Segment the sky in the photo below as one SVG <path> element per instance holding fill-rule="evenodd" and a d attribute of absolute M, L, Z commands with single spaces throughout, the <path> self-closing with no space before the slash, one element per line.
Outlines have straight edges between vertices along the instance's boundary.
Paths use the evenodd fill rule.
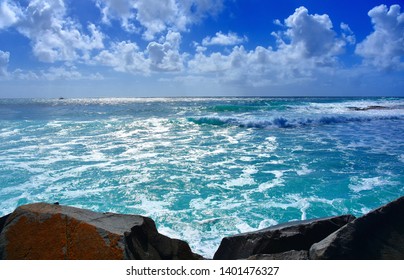
<path fill-rule="evenodd" d="M 103 97 L 198 96 L 404 96 L 404 0 L 389 1 L 307 0 L 303 1 L 291 0 L 274 1 L 264 0 L 0 0 L 0 98 L 29 97 Z"/>

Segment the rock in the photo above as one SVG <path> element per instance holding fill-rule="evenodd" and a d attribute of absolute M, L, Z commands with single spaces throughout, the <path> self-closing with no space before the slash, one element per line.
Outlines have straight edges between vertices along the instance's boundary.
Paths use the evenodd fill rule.
<path fill-rule="evenodd" d="M 241 234 L 223 238 L 221 243 L 213 258 L 216 259 L 226 260 L 233 259 L 245 259 L 253 255 L 260 254 L 272 254 L 295 250 L 299 251 L 304 250 L 308 251 L 312 244 L 323 239 L 349 222 L 355 219 L 351 214 L 341 216 L 286 223 L 261 230 L 253 232 Z"/>
<path fill-rule="evenodd" d="M 302 250 L 300 251 L 293 250 L 285 252 L 272 254 L 259 254 L 251 256 L 246 260 L 308 260 L 308 251 Z"/>
<path fill-rule="evenodd" d="M 132 227 L 130 232 L 125 232 L 125 238 L 127 246 L 126 251 L 128 258 L 132 259 L 147 260 L 190 260 L 203 259 L 203 257 L 193 253 L 187 243 L 181 240 L 173 239 L 158 233 L 154 221 L 149 218 L 145 218 L 144 223 L 140 226 L 136 226 Z"/>
<path fill-rule="evenodd" d="M 309 252 L 310 259 L 335 259 L 339 260 L 356 259 L 364 260 L 371 259 L 383 260 L 398 259 L 404 259 L 404 196 L 369 213 L 361 217 L 346 225 L 319 242 L 312 245 Z"/>
<path fill-rule="evenodd" d="M 5 215 L 7 216 L 0 217 L 0 235 L 2 231 L 7 219 L 9 216 L 10 215 Z"/>
<path fill-rule="evenodd" d="M 172 257 L 179 258 L 189 257 L 194 259 L 200 256 L 193 254 L 185 242 L 169 238 L 158 233 L 153 221 L 149 218 L 136 215 L 125 215 L 109 213 L 99 213 L 77 208 L 53 204 L 37 203 L 18 207 L 13 213 L 8 216 L 0 235 L 0 259 L 37 259 L 56 260 L 60 259 L 87 260 L 91 259 L 100 260 L 127 259 L 132 257 L 150 259 L 159 259 Z M 129 246 L 125 243 L 129 236 L 134 240 L 138 241 L 139 246 Z"/>
<path fill-rule="evenodd" d="M 359 111 L 377 110 L 387 110 L 392 108 L 390 108 L 385 106 L 371 105 L 373 106 L 368 106 L 363 108 L 361 107 L 348 107 L 350 110 Z"/>

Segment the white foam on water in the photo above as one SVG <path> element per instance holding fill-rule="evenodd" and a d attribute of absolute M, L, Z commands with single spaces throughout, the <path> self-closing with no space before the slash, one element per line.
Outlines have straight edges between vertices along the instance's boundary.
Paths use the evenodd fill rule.
<path fill-rule="evenodd" d="M 355 176 L 350 179 L 351 183 L 349 184 L 349 188 L 353 191 L 357 193 L 364 191 L 367 191 L 382 187 L 389 185 L 396 185 L 396 183 L 382 178 L 380 177 L 364 178 L 360 178 Z"/>
<path fill-rule="evenodd" d="M 272 219 L 265 219 L 261 221 L 260 222 L 258 228 L 258 229 L 262 229 L 267 228 L 271 226 L 277 225 L 279 223 L 276 220 Z"/>
<path fill-rule="evenodd" d="M 162 226 L 158 226 L 158 232 L 162 234 L 171 237 L 169 238 L 174 238 L 179 239 L 184 238 L 185 235 L 190 235 L 188 234 L 181 234 L 178 232 L 169 227 L 161 225 Z M 184 233 L 184 232 L 185 231 L 181 232 Z M 198 232 L 195 233 L 198 234 Z"/>
<path fill-rule="evenodd" d="M 207 224 L 213 224 L 219 221 L 220 221 L 221 218 L 211 218 L 207 219 L 201 220 L 196 220 L 197 223 L 202 225 Z"/>
<path fill-rule="evenodd" d="M 307 218 L 307 209 L 311 206 L 310 202 L 306 199 L 302 199 L 298 201 L 297 205 L 301 212 L 301 220 L 306 220 Z"/>
<path fill-rule="evenodd" d="M 313 172 L 313 170 L 309 169 L 307 164 L 302 164 L 301 167 L 301 169 L 296 170 L 296 173 L 300 176 L 307 175 Z"/>
<path fill-rule="evenodd" d="M 276 137 L 270 136 L 272 137 L 268 137 L 260 144 L 256 145 L 255 150 L 257 151 L 258 157 L 263 157 L 261 156 L 270 157 L 271 154 L 275 153 L 277 148 L 278 148 L 278 145 Z"/>
<path fill-rule="evenodd" d="M 268 136 L 270 137 L 266 137 L 265 140 L 269 143 L 271 143 L 276 144 L 277 142 L 277 138 L 274 136 Z"/>
<path fill-rule="evenodd" d="M 20 194 L 12 197 L 13 198 L 4 199 L 1 201 L 0 216 L 1 217 L 8 214 L 12 213 L 20 203 L 21 200 L 27 201 L 26 202 L 22 204 L 25 204 L 31 202 L 32 202 L 33 199 L 29 193 L 25 192 L 24 192 Z"/>
<path fill-rule="evenodd" d="M 264 192 L 269 189 L 279 186 L 284 186 L 284 184 L 285 180 L 282 178 L 284 174 L 285 171 L 277 170 L 273 170 L 275 171 L 268 171 L 265 173 L 269 173 L 274 175 L 276 177 L 270 181 L 263 183 L 261 183 L 258 187 L 258 191 L 260 192 Z"/>
<path fill-rule="evenodd" d="M 303 151 L 304 149 L 304 147 L 300 145 L 298 145 L 294 147 L 290 150 L 293 152 L 298 151 Z"/>
<path fill-rule="evenodd" d="M 19 135 L 21 131 L 19 130 L 21 129 L 9 128 L 5 128 L 1 129 L 0 133 L 0 137 L 3 138 Z"/>
<path fill-rule="evenodd" d="M 241 176 L 241 177 L 234 179 L 229 180 L 224 183 L 225 187 L 229 188 L 246 186 L 247 185 L 251 185 L 255 184 L 255 182 L 253 178 L 249 177 Z"/>
<path fill-rule="evenodd" d="M 312 205 L 312 203 L 318 203 L 318 202 L 329 205 L 333 206 L 334 200 L 330 200 L 314 197 L 302 197 L 301 195 L 293 194 L 291 195 L 287 195 L 287 198 L 291 201 L 290 205 L 291 207 L 299 209 L 301 213 L 301 220 L 307 220 L 307 211 Z"/>
<path fill-rule="evenodd" d="M 255 184 L 255 180 L 250 176 L 254 174 L 256 174 L 259 170 L 254 166 L 250 166 L 250 165 L 245 167 L 242 171 L 242 174 L 238 177 L 240 178 L 235 178 L 228 180 L 224 182 L 224 188 L 232 189 L 232 188 L 236 187 L 240 187 L 248 185 L 253 185 Z"/>
<path fill-rule="evenodd" d="M 266 164 L 277 165 L 283 164 L 286 162 L 283 160 L 271 160 L 265 163 L 268 163 Z"/>
<path fill-rule="evenodd" d="M 39 166 L 37 162 L 17 162 L 13 161 L 9 160 L 11 161 L 2 161 L 4 165 L 5 166 L 6 166 L 10 169 L 25 170 L 30 173 L 32 174 L 36 174 L 44 172 L 46 172 L 46 169 L 42 167 Z"/>
<path fill-rule="evenodd" d="M 240 161 L 249 162 L 253 161 L 255 159 L 253 157 L 243 156 L 239 158 Z"/>
<path fill-rule="evenodd" d="M 240 220 L 241 219 L 236 219 L 238 220 L 239 220 L 239 221 L 236 226 L 236 227 L 240 233 L 242 233 L 254 231 L 257 229 L 252 227 L 247 223 L 245 222 Z"/>
<path fill-rule="evenodd" d="M 198 227 L 203 227 L 205 224 L 194 223 L 190 222 L 176 221 L 176 229 L 161 225 L 158 226 L 158 231 L 163 234 L 168 236 L 171 238 L 175 238 L 187 241 L 193 251 L 207 258 L 212 258 L 220 243 L 223 237 L 220 229 L 216 225 L 211 226 L 209 230 L 204 232 Z M 180 228 L 182 230 L 177 230 Z"/>
<path fill-rule="evenodd" d="M 247 177 L 254 174 L 258 173 L 260 171 L 254 166 L 246 166 L 248 167 L 244 168 L 242 172 L 243 172 L 243 176 Z"/>
<path fill-rule="evenodd" d="M 373 210 L 373 209 L 366 207 L 362 207 L 360 210 L 362 215 L 368 214 L 369 212 Z"/>
<path fill-rule="evenodd" d="M 207 197 L 206 199 L 198 198 L 192 199 L 189 204 L 190 208 L 197 210 L 202 210 L 207 208 L 207 206 L 211 204 L 211 199 L 212 201 L 213 197 Z"/>
<path fill-rule="evenodd" d="M 225 138 L 228 143 L 231 144 L 238 144 L 240 139 L 240 137 L 236 135 L 237 136 L 233 136 L 232 134 L 232 130 L 233 129 L 224 127 L 219 130 L 213 131 L 213 137 L 221 137 Z"/>
<path fill-rule="evenodd" d="M 228 151 L 224 148 L 218 148 L 216 149 L 209 154 L 214 155 L 224 154 Z"/>
<path fill-rule="evenodd" d="M 125 139 L 132 138 L 136 136 L 141 134 L 144 131 L 138 128 L 129 128 L 129 130 L 127 129 L 119 130 L 111 133 L 111 136 L 119 139 L 120 138 Z"/>
<path fill-rule="evenodd" d="M 146 213 L 146 216 L 159 216 L 163 213 L 166 213 L 168 208 L 169 208 L 170 204 L 169 202 L 162 199 L 158 200 L 159 199 L 152 199 L 148 197 L 144 194 L 138 194 L 135 201 L 140 202 L 140 204 L 139 208 L 143 209 Z"/>
<path fill-rule="evenodd" d="M 214 162 L 210 164 L 213 167 L 223 167 L 234 166 L 235 164 L 234 165 L 235 159 L 233 158 L 229 158 L 219 161 Z"/>
<path fill-rule="evenodd" d="M 105 193 L 107 189 L 105 188 L 84 188 L 86 189 L 74 190 L 69 190 L 61 191 L 61 192 L 63 195 L 63 199 L 75 199 L 80 198 L 80 199 L 93 196 L 97 194 L 101 194 Z"/>
<path fill-rule="evenodd" d="M 221 217 L 221 219 L 224 219 L 226 214 L 223 214 L 235 211 L 247 203 L 249 203 L 249 200 L 237 198 L 226 195 L 225 196 L 219 195 L 212 195 L 206 198 L 195 198 L 190 201 L 189 206 L 191 210 L 200 215 L 201 219 L 208 217 L 214 218 Z"/>

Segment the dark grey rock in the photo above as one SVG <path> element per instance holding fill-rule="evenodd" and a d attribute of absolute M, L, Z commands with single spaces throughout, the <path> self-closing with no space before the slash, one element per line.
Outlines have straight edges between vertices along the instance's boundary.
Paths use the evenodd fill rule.
<path fill-rule="evenodd" d="M 3 229 L 3 228 L 5 225 L 7 219 L 10 215 L 9 213 L 8 215 L 1 217 L 0 218 L 0 235 L 1 233 Z"/>
<path fill-rule="evenodd" d="M 253 255 L 260 254 L 272 254 L 295 250 L 299 251 L 304 250 L 308 251 L 312 244 L 323 239 L 349 222 L 355 219 L 351 214 L 341 216 L 301 221 L 286 223 L 253 232 L 240 234 L 223 238 L 221 243 L 213 258 L 216 259 L 226 260 L 233 259 L 245 259 Z"/>
<path fill-rule="evenodd" d="M 302 250 L 300 251 L 293 250 L 285 252 L 272 254 L 259 254 L 251 256 L 246 260 L 308 260 L 308 251 Z"/>
<path fill-rule="evenodd" d="M 192 252 L 188 244 L 184 241 L 167 237 L 158 233 L 155 224 L 153 220 L 149 218 L 144 218 L 142 224 L 132 227 L 130 232 L 125 232 L 125 243 L 126 241 L 125 253 L 128 259 L 147 260 L 192 260 L 203 259 L 203 257 Z"/>
<path fill-rule="evenodd" d="M 377 110 L 385 110 L 392 109 L 392 108 L 384 106 L 380 106 L 375 105 L 371 106 L 368 106 L 363 108 L 359 107 L 347 107 L 351 110 L 356 111 L 360 111 Z"/>
<path fill-rule="evenodd" d="M 354 259 L 366 260 L 371 259 L 384 260 L 397 259 L 404 260 L 404 196 L 398 199 L 369 213 L 357 219 L 338 230 L 319 242 L 312 245 L 310 249 L 309 255 L 311 259 L 335 259 L 339 260 Z"/>

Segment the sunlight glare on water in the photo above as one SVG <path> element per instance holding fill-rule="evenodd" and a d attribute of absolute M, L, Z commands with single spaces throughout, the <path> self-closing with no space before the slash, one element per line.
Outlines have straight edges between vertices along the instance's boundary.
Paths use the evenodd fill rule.
<path fill-rule="evenodd" d="M 404 142 L 404 100 L 400 98 L 127 98 L 106 98 L 102 99 L 0 99 L 0 215 L 9 214 L 19 205 L 40 201 L 53 202 L 105 212 L 115 212 L 145 215 L 153 218 L 162 233 L 188 241 L 195 252 L 210 258 L 224 236 L 254 230 L 289 221 L 350 213 L 358 216 L 404 194 Z"/>

